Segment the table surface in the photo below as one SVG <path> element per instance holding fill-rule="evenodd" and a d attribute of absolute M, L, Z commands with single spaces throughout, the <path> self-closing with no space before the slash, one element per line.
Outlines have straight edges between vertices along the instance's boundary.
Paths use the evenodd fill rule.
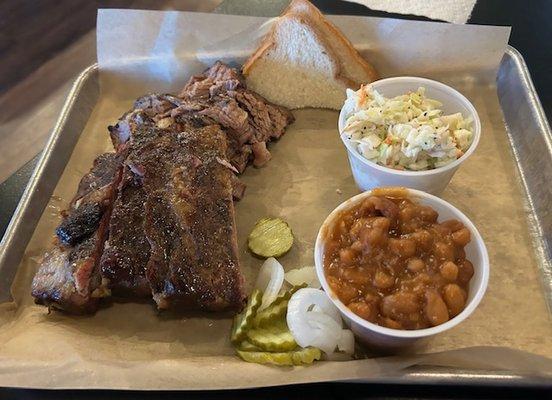
<path fill-rule="evenodd" d="M 0 234 L 3 235 L 52 128 L 73 80 L 82 69 L 95 62 L 95 30 L 90 30 L 22 81 L 0 96 L 0 108 L 9 110 L 0 119 L 0 147 L 2 151 L 0 162 Z M 468 23 L 512 26 L 510 44 L 519 50 L 527 62 L 542 103 L 549 119 L 552 115 L 552 44 L 552 29 L 546 20 L 552 13 L 552 1 L 542 0 L 526 1 L 478 0 Z M 321 398 L 491 398 L 543 398 L 552 392 L 542 389 L 454 386 L 431 386 L 421 385 L 401 386 L 329 383 L 231 392 L 232 397 L 243 398 Z M 215 12 L 234 14 L 259 15 L 276 15 L 287 1 L 239 0 L 226 0 L 216 8 Z M 106 397 L 113 398 L 113 391 L 72 391 L 54 392 L 18 389 L 0 389 L 0 398 L 66 398 L 93 399 Z M 360 15 L 427 20 L 423 17 L 393 14 L 371 10 L 358 4 L 327 0 L 313 0 L 324 13 L 333 14 Z M 161 393 L 117 392 L 117 399 L 159 398 Z M 225 397 L 230 393 L 218 392 L 212 393 L 186 392 L 185 398 L 216 398 Z M 184 397 L 182 393 L 170 392 L 162 395 L 170 399 Z M 194 1 L 194 7 L 203 11 L 209 6 L 204 2 Z M 32 101 L 26 95 L 32 88 L 34 92 Z M 217 0 L 209 0 L 211 4 L 219 4 Z M 10 146 L 4 144 L 9 140 Z"/>

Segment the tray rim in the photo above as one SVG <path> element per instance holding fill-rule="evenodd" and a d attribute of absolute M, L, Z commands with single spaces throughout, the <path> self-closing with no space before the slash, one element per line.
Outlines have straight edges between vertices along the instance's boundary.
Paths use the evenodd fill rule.
<path fill-rule="evenodd" d="M 40 218 L 35 218 L 32 230 L 25 239 L 20 237 L 27 232 L 22 232 L 22 225 L 27 223 L 29 208 L 38 194 L 41 177 L 44 173 L 53 154 L 52 150 L 61 139 L 64 125 L 77 104 L 80 91 L 87 82 L 98 70 L 98 64 L 94 63 L 82 71 L 76 78 L 69 92 L 45 147 L 35 167 L 24 192 L 6 230 L 0 242 L 0 297 L 6 287 L 1 277 L 3 266 L 8 262 L 19 262 Z M 507 371 L 475 370 L 463 370 L 440 367 L 417 367 L 407 370 L 404 374 L 371 379 L 367 378 L 360 381 L 335 381 L 333 382 L 365 383 L 429 385 L 445 385 L 458 386 L 463 385 L 486 386 L 512 386 L 521 387 L 552 388 L 552 380 L 542 377 L 520 374 L 513 374 Z M 505 50 L 505 56 L 512 58 L 527 87 L 531 97 L 530 108 L 539 118 L 541 133 L 546 136 L 547 143 L 552 143 L 552 134 L 530 74 L 522 54 L 512 46 L 508 45 Z M 20 249 L 12 249 L 14 242 L 23 240 L 26 244 Z M 528 196 L 528 190 L 526 183 L 522 181 L 524 192 Z M 534 214 L 534 210 L 530 204 L 530 212 Z M 40 210 L 39 217 L 44 211 Z"/>
<path fill-rule="evenodd" d="M 532 242 L 534 254 L 541 255 L 536 257 L 536 261 L 540 266 L 540 273 L 541 283 L 549 289 L 544 293 L 546 305 L 550 314 L 552 315 L 552 250 L 546 242 L 545 237 L 545 230 L 542 225 L 541 219 L 530 189 L 530 185 L 521 166 L 522 162 L 522 158 L 516 147 L 515 139 L 511 133 L 508 124 L 507 118 L 505 115 L 503 118 L 512 154 L 517 166 L 519 183 L 523 190 L 525 195 L 524 202 L 526 209 L 527 218 L 536 231 L 529 231 Z M 517 49 L 512 46 L 508 45 L 505 53 L 511 58 L 520 74 L 523 85 L 527 87 L 527 101 L 532 114 L 537 121 L 538 129 L 548 150 L 548 154 L 552 157 L 552 130 L 549 122 L 533 82 L 530 72 L 522 55 Z M 502 110 L 502 105 L 499 97 L 499 102 Z"/>
<path fill-rule="evenodd" d="M 9 298 L 11 283 L 7 286 L 2 276 L 2 272 L 6 264 L 11 263 L 19 264 L 26 248 L 33 234 L 39 219 L 43 212 L 43 207 L 37 217 L 33 218 L 30 214 L 30 207 L 39 194 L 41 179 L 52 157 L 54 148 L 60 141 L 64 126 L 77 104 L 80 91 L 92 74 L 98 70 L 98 64 L 94 63 L 82 71 L 75 79 L 67 95 L 54 126 L 35 166 L 20 200 L 0 241 L 0 301 L 4 301 L 7 293 Z M 27 218 L 31 218 L 33 223 L 32 231 L 27 233 L 23 227 Z M 17 240 L 25 242 L 20 249 L 14 249 L 14 244 Z M 38 214 L 36 208 L 33 213 Z"/>

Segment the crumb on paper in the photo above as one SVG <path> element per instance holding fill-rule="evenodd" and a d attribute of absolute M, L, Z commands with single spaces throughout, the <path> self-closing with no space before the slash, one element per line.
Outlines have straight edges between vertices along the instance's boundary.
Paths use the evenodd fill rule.
<path fill-rule="evenodd" d="M 339 196 L 340 195 L 342 194 L 342 190 L 338 188 L 337 187 L 336 192 Z"/>

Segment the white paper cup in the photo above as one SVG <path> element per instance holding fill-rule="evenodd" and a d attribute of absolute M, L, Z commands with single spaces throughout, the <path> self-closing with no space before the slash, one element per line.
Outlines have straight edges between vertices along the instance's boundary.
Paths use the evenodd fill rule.
<path fill-rule="evenodd" d="M 386 97 L 393 97 L 404 94 L 410 91 L 415 91 L 420 87 L 425 87 L 427 97 L 441 102 L 444 113 L 449 114 L 460 112 L 465 117 L 470 117 L 474 120 L 472 125 L 474 133 L 473 141 L 466 153 L 456 160 L 445 166 L 430 170 L 420 171 L 402 171 L 379 165 L 366 159 L 357 151 L 356 146 L 347 139 L 342 133 L 346 120 L 346 115 L 351 111 L 342 107 L 339 117 L 338 124 L 340 136 L 347 150 L 352 173 L 357 186 L 362 190 L 368 190 L 380 186 L 402 186 L 420 190 L 439 195 L 445 188 L 458 168 L 474 151 L 479 143 L 481 132 L 481 125 L 479 117 L 475 108 L 467 98 L 451 87 L 439 82 L 419 77 L 396 77 L 378 80 L 372 83 L 372 87 Z"/>
<path fill-rule="evenodd" d="M 474 267 L 474 274 L 470 282 L 467 304 L 462 312 L 445 323 L 431 328 L 415 330 L 400 330 L 384 327 L 367 321 L 355 314 L 335 296 L 326 279 L 323 262 L 325 241 L 328 230 L 335 220 L 339 213 L 358 205 L 366 198 L 371 195 L 371 191 L 364 192 L 351 198 L 338 206 L 326 219 L 320 229 L 316 241 L 314 252 L 315 265 L 318 278 L 323 288 L 337 307 L 346 323 L 361 342 L 377 347 L 387 349 L 399 348 L 412 345 L 420 339 L 429 337 L 453 328 L 471 315 L 482 299 L 487 287 L 490 268 L 488 254 L 483 239 L 471 221 L 459 210 L 447 202 L 433 195 L 413 189 L 407 189 L 410 198 L 420 204 L 430 206 L 439 213 L 438 221 L 443 221 L 449 219 L 456 219 L 460 221 L 471 231 L 471 241 L 465 248 L 467 259 L 471 261 Z"/>

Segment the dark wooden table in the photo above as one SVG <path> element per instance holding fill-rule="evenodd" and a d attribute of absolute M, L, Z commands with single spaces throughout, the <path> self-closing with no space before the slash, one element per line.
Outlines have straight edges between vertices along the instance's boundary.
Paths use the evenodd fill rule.
<path fill-rule="evenodd" d="M 374 398 L 387 399 L 407 398 L 412 399 L 522 398 L 539 399 L 552 398 L 552 381 L 549 388 L 505 387 L 480 387 L 461 385 L 454 386 L 354 384 L 331 383 L 227 392 L 124 392 L 102 391 L 47 391 L 16 389 L 0 389 L 0 399 L 154 399 L 158 398 L 173 399 L 257 398 L 268 399 L 284 398 L 295 399 L 317 398 L 346 399 Z M 552 117 L 552 29 L 550 19 L 552 15 L 552 0 L 478 0 L 469 22 L 475 24 L 506 25 L 512 26 L 510 43 L 522 53 L 528 65 L 541 100 L 549 119 Z M 32 87 L 33 83 L 47 75 L 60 93 L 57 97 L 51 97 L 52 114 L 48 120 L 50 124 L 59 109 L 69 83 L 80 67 L 79 63 L 84 65 L 91 64 L 95 58 L 93 32 L 83 33 L 75 43 L 68 45 L 68 49 L 58 55 L 58 64 L 45 60 L 45 67 L 21 88 L 17 87 L 10 89 L 17 94 Z M 0 236 L 4 232 L 39 156 L 35 155 L 0 185 Z M 313 0 L 324 13 L 333 14 L 358 15 L 428 20 L 423 17 L 393 14 L 371 10 L 358 4 L 329 0 Z M 240 14 L 263 15 L 281 7 L 281 1 L 244 0 L 226 0 L 218 7 L 217 12 Z M 76 61 L 75 71 L 68 70 L 66 74 L 55 73 L 56 66 L 66 60 Z M 21 113 L 18 119 L 32 122 L 36 115 L 25 114 L 23 105 L 16 110 Z M 129 6 L 137 1 L 116 1 L 117 6 Z M 140 6 L 155 7 L 151 2 L 140 2 Z M 74 60 L 75 54 L 83 55 L 79 60 Z M 0 97 L 0 105 L 9 100 Z"/>

